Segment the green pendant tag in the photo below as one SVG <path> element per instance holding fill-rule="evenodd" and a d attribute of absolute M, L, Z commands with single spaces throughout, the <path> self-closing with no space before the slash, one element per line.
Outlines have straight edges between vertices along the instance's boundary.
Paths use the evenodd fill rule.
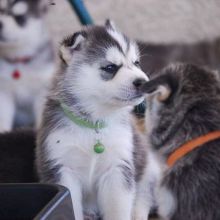
<path fill-rule="evenodd" d="M 98 141 L 94 146 L 94 151 L 99 154 L 99 153 L 103 153 L 105 149 L 104 145 Z"/>

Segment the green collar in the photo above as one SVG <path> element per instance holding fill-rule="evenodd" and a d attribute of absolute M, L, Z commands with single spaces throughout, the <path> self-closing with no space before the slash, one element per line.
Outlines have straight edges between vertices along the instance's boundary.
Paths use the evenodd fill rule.
<path fill-rule="evenodd" d="M 83 119 L 75 115 L 74 114 L 72 111 L 70 111 L 68 106 L 61 102 L 60 104 L 62 109 L 63 109 L 63 111 L 68 118 L 76 124 L 82 127 L 84 127 L 96 130 L 97 131 L 101 129 L 106 127 L 106 123 L 105 125 L 104 121 L 96 121 L 95 125 L 93 122 L 86 120 Z"/>

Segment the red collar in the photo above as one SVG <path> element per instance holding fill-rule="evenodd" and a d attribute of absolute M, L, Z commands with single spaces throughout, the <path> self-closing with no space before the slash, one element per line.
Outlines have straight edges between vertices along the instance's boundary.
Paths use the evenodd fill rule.
<path fill-rule="evenodd" d="M 50 48 L 51 44 L 51 43 L 47 41 L 46 43 L 39 47 L 39 48 L 36 52 L 36 53 L 31 56 L 17 57 L 13 59 L 9 58 L 6 57 L 5 60 L 10 63 L 16 64 L 20 63 L 24 63 L 24 64 L 32 61 L 35 57 L 39 55 L 40 56 L 44 50 L 48 48 L 48 44 Z"/>
<path fill-rule="evenodd" d="M 12 59 L 11 58 L 7 58 L 5 59 L 7 62 L 16 64 L 19 63 L 27 63 L 31 61 L 33 57 L 29 56 L 25 57 L 20 57 Z"/>
<path fill-rule="evenodd" d="M 215 131 L 207 134 L 194 139 L 189 141 L 185 143 L 179 147 L 168 157 L 167 161 L 167 165 L 170 167 L 172 167 L 176 162 L 177 161 L 193 150 L 197 148 L 202 146 L 204 144 L 209 142 L 220 138 L 220 131 Z"/>

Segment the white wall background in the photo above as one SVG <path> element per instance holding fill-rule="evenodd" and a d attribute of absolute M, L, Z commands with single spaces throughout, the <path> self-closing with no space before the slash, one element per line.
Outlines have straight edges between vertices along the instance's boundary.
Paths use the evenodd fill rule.
<path fill-rule="evenodd" d="M 85 3 L 96 24 L 102 24 L 106 18 L 110 18 L 114 20 L 118 27 L 131 37 L 137 39 L 149 42 L 191 42 L 206 39 L 211 39 L 220 36 L 220 0 L 84 0 Z M 80 24 L 71 9 L 67 0 L 54 0 L 55 5 L 50 7 L 50 11 L 47 20 L 56 43 L 59 42 L 66 34 L 75 32 L 80 29 Z"/>

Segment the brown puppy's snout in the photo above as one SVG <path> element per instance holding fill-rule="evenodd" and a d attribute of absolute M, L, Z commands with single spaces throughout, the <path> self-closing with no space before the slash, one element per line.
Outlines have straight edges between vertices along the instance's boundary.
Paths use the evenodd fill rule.
<path fill-rule="evenodd" d="M 147 82 L 145 79 L 141 78 L 138 78 L 134 80 L 133 83 L 134 87 L 138 90 L 140 90 L 143 85 Z"/>

